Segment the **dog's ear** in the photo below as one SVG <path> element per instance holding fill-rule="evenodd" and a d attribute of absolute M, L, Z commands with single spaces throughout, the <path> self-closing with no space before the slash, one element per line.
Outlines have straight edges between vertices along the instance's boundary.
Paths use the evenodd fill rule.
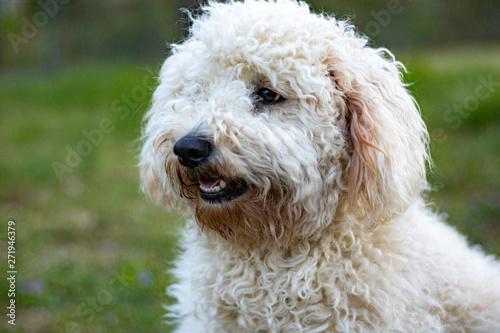
<path fill-rule="evenodd" d="M 382 223 L 405 211 L 420 195 L 425 185 L 425 175 L 428 135 L 415 101 L 405 88 L 400 71 L 402 65 L 394 59 L 388 50 L 363 47 L 357 49 L 343 61 L 338 58 L 330 59 L 330 73 L 336 88 L 342 92 L 347 128 L 347 139 L 349 143 L 350 157 L 345 170 L 347 176 L 349 212 L 355 214 L 357 219 L 361 219 L 371 227 L 378 223 Z"/>

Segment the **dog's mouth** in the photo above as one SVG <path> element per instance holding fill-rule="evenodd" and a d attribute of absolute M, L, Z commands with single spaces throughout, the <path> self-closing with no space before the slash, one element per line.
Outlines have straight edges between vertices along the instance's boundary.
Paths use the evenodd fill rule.
<path fill-rule="evenodd" d="M 210 204 L 217 204 L 230 201 L 235 199 L 239 197 L 245 193 L 248 189 L 248 185 L 244 181 L 240 179 L 228 180 L 221 178 L 200 178 L 199 180 L 200 196 L 203 201 Z"/>

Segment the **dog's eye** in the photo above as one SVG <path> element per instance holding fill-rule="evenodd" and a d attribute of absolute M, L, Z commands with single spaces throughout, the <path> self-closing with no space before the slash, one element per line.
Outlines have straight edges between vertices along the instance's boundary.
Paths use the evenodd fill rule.
<path fill-rule="evenodd" d="M 265 103 L 270 104 L 276 103 L 284 99 L 282 96 L 271 90 L 266 88 L 262 88 L 257 91 L 256 95 L 258 96 L 259 100 Z"/>

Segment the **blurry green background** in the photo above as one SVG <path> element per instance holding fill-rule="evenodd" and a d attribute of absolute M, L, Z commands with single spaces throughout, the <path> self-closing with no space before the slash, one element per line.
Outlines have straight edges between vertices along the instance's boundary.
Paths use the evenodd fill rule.
<path fill-rule="evenodd" d="M 177 8 L 198 8 L 194 1 L 180 0 L 164 1 L 0 0 L 0 184 L 0 252 L 7 253 L 7 220 L 16 221 L 17 316 L 15 329 L 7 324 L 7 255 L 1 261 L 0 331 L 35 332 L 147 332 L 168 331 L 169 327 L 162 323 L 163 305 L 169 302 L 163 290 L 171 281 L 166 272 L 177 251 L 175 243 L 183 217 L 154 206 L 139 190 L 138 171 L 136 167 L 141 118 L 147 108 L 159 66 L 169 52 L 165 42 L 179 42 L 186 33 L 188 19 Z M 316 11 L 336 12 L 340 18 L 348 18 L 377 45 L 388 47 L 408 68 L 407 81 L 413 83 L 410 89 L 418 100 L 431 135 L 435 169 L 428 175 L 435 190 L 428 195 L 435 209 L 448 215 L 447 221 L 491 254 L 500 254 L 500 4 L 498 0 L 406 0 L 310 1 Z"/>

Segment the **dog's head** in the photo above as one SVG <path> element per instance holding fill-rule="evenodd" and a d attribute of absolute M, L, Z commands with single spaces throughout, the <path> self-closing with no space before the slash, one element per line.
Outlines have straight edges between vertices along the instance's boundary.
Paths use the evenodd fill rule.
<path fill-rule="evenodd" d="M 365 38 L 359 36 L 348 23 L 312 13 L 306 4 L 290 0 L 265 1 L 247 0 L 225 4 L 213 3 L 204 9 L 204 14 L 193 20 L 190 36 L 183 44 L 176 45 L 161 69 L 159 85 L 154 94 L 152 108 L 145 117 L 144 142 L 140 163 L 143 184 L 154 201 L 194 213 L 199 224 L 217 231 L 225 238 L 240 241 L 287 243 L 295 237 L 310 237 L 338 219 L 347 219 L 368 226 L 375 226 L 403 212 L 419 195 L 424 184 L 427 134 L 415 103 L 401 82 L 400 65 L 387 50 L 370 48 Z"/>

